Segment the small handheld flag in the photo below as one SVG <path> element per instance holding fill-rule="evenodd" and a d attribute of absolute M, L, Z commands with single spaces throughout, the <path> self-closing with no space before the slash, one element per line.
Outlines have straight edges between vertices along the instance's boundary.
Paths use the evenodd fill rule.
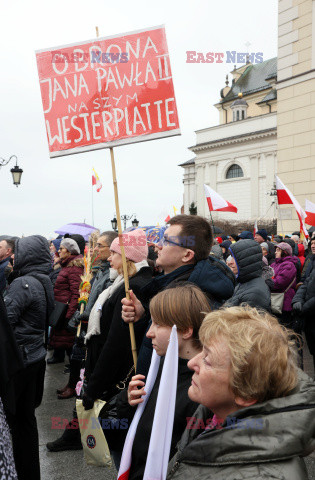
<path fill-rule="evenodd" d="M 96 185 L 96 189 L 98 193 L 101 189 L 102 188 L 102 184 L 94 168 L 92 169 L 94 173 L 92 175 L 92 186 Z"/>

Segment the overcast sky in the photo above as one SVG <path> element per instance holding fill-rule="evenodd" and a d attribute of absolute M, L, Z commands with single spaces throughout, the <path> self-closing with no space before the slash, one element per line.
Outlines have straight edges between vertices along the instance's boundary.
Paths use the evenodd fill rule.
<path fill-rule="evenodd" d="M 47 2 L 33 0 L 8 2 L 1 0 L 0 37 L 1 41 L 0 112 L 0 156 L 7 159 L 14 154 L 18 156 L 18 164 L 24 171 L 19 188 L 13 185 L 10 170 L 14 165 L 13 160 L 7 166 L 0 169 L 1 222 L 0 234 L 25 235 L 40 233 L 46 236 L 52 235 L 55 229 L 68 222 L 81 222 L 92 223 L 92 207 L 91 175 L 93 166 L 104 185 L 99 194 L 94 189 L 94 225 L 102 230 L 111 228 L 110 221 L 115 211 L 109 149 L 50 159 L 48 149 L 35 55 L 36 50 L 88 40 L 95 37 L 95 26 L 98 25 L 100 36 L 107 36 L 165 24 L 181 131 L 181 136 L 118 147 L 114 149 L 115 153 L 121 215 L 136 213 L 141 225 L 161 224 L 174 205 L 179 209 L 183 202 L 183 169 L 177 165 L 194 156 L 187 148 L 195 143 L 195 130 L 217 125 L 219 121 L 219 113 L 213 105 L 220 100 L 220 90 L 225 84 L 225 75 L 233 69 L 233 65 L 224 63 L 200 64 L 186 63 L 186 51 L 209 52 L 224 52 L 231 50 L 246 52 L 246 43 L 250 41 L 249 52 L 263 52 L 264 61 L 277 55 L 277 0 L 267 0 L 261 2 L 250 0 L 211 2 L 207 0 L 161 0 L 157 2 L 121 0 L 117 2 L 94 0 L 74 0 Z"/>

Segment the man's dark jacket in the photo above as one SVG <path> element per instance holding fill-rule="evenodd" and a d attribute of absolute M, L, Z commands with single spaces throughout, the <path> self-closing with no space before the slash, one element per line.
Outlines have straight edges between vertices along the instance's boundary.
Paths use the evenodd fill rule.
<path fill-rule="evenodd" d="M 49 275 L 51 268 L 51 259 L 48 241 L 43 237 L 39 235 L 36 235 L 17 239 L 15 246 L 14 268 L 13 266 L 14 279 L 10 285 L 5 300 L 5 304 L 7 309 L 8 319 L 13 329 L 16 340 L 23 355 L 23 359 L 26 366 L 39 361 L 45 358 L 46 352 L 44 345 L 44 335 L 48 316 L 54 308 L 54 298 L 52 285 Z"/>

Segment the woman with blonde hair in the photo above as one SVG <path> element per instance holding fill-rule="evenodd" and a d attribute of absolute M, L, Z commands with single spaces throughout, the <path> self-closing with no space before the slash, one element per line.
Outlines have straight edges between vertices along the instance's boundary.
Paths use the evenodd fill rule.
<path fill-rule="evenodd" d="M 307 480 L 304 462 L 300 457 L 307 455 L 314 449 L 315 419 L 315 385 L 310 378 L 297 368 L 293 342 L 290 337 L 292 333 L 280 325 L 275 317 L 252 308 L 232 307 L 215 311 L 207 315 L 200 329 L 200 339 L 203 346 L 202 352 L 193 358 L 187 365 L 194 371 L 188 394 L 191 400 L 201 404 L 195 413 L 195 422 L 191 429 L 185 431 L 178 445 L 178 451 L 169 465 L 167 480 L 174 479 L 180 480 L 190 478 L 223 480 L 241 478 L 260 480 L 266 479 Z"/>

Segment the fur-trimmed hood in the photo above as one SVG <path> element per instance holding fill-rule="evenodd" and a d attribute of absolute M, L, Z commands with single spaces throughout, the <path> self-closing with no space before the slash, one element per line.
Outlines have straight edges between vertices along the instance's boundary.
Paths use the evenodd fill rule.
<path fill-rule="evenodd" d="M 84 260 L 82 255 L 81 254 L 79 255 L 72 255 L 65 260 L 64 262 L 60 262 L 63 269 L 64 268 L 71 267 L 75 267 L 84 268 Z"/>

